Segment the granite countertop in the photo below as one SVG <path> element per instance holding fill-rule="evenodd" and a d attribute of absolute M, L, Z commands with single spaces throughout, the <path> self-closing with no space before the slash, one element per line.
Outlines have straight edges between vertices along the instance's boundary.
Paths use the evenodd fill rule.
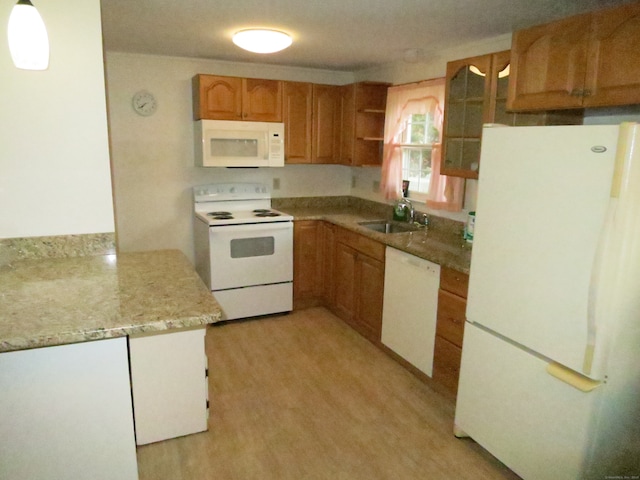
<path fill-rule="evenodd" d="M 0 352 L 81 342 L 156 331 L 205 325 L 220 320 L 221 312 L 219 305 L 198 276 L 184 254 L 178 250 L 157 251 L 54 258 L 21 259 L 0 265 Z"/>
<path fill-rule="evenodd" d="M 328 204 L 322 201 L 316 202 L 310 201 L 303 205 L 298 202 L 282 201 L 277 208 L 293 216 L 295 220 L 324 220 L 380 242 L 386 245 L 458 271 L 469 273 L 471 254 L 471 245 L 462 238 L 463 223 L 430 217 L 430 227 L 411 232 L 387 234 L 377 232 L 358 224 L 359 222 L 375 220 L 389 220 L 393 207 L 386 205 L 372 205 L 376 202 L 353 202 Z"/>

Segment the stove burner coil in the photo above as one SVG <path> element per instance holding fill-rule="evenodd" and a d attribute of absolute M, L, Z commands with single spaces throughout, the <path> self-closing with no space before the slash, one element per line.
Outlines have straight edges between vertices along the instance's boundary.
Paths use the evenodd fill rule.
<path fill-rule="evenodd" d="M 257 214 L 262 213 L 267 213 L 271 211 L 268 209 L 254 209 L 252 212 Z"/>
<path fill-rule="evenodd" d="M 234 218 L 230 212 L 222 211 L 215 211 L 217 212 L 213 212 L 207 213 L 207 216 L 210 217 L 215 220 L 229 220 Z"/>
<path fill-rule="evenodd" d="M 267 211 L 265 212 L 256 213 L 255 217 L 275 217 L 280 216 L 280 214 L 275 212 Z"/>

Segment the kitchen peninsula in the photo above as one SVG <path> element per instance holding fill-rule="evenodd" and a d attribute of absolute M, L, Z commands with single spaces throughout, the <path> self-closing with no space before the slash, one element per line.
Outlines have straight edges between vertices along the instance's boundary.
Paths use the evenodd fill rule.
<path fill-rule="evenodd" d="M 4 393 L 0 401 L 0 434 L 5 440 L 0 446 L 0 478 L 137 478 L 135 440 L 140 438 L 136 385 L 135 364 L 133 347 L 138 340 L 148 338 L 149 332 L 165 338 L 196 330 L 202 341 L 202 352 L 198 354 L 197 373 L 203 396 L 198 399 L 206 428 L 206 380 L 204 373 L 204 326 L 220 319 L 220 308 L 196 274 L 188 260 L 180 251 L 170 250 L 115 254 L 112 249 L 83 256 L 31 256 L 21 241 L 0 240 L 2 259 L 0 269 L 0 386 Z M 131 387 L 134 394 L 136 432 L 134 436 Z M 170 348 L 162 354 L 171 357 Z"/>
<path fill-rule="evenodd" d="M 191 327 L 215 322 L 221 317 L 218 305 L 199 278 L 185 256 L 177 250 L 156 251 L 59 258 L 46 258 L 19 260 L 0 266 L 0 289 L 2 296 L 0 303 L 0 353 L 32 348 L 44 347 L 124 336 L 146 332 Z"/>

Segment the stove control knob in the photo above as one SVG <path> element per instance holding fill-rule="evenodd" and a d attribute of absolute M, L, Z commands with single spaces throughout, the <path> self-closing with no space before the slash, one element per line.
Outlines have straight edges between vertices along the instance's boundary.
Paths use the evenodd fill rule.
<path fill-rule="evenodd" d="M 234 193 L 236 192 L 236 188 L 235 187 L 231 187 L 229 191 L 229 192 L 233 194 Z"/>

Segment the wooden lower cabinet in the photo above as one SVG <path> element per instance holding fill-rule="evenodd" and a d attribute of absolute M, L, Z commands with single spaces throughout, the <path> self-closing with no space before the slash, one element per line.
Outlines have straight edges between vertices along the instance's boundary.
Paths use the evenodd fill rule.
<path fill-rule="evenodd" d="M 294 226 L 294 266 L 293 299 L 294 309 L 305 308 L 321 304 L 321 298 L 323 283 L 322 271 L 321 222 L 317 221 L 295 221 Z"/>
<path fill-rule="evenodd" d="M 335 226 L 327 222 L 320 222 L 321 249 L 322 289 L 322 301 L 329 309 L 334 309 L 336 301 L 336 290 L 334 258 L 335 256 Z"/>
<path fill-rule="evenodd" d="M 337 315 L 348 323 L 361 334 L 375 343 L 379 343 L 381 338 L 383 293 L 384 289 L 384 271 L 385 245 L 344 229 L 337 227 L 335 233 L 335 243 L 334 276 L 336 289 L 334 310 Z"/>
<path fill-rule="evenodd" d="M 355 299 L 356 293 L 355 284 L 354 280 L 356 275 L 356 260 L 357 252 L 352 248 L 346 244 L 340 242 L 335 245 L 334 272 L 334 279 L 336 287 L 334 310 L 336 314 L 341 318 L 351 324 L 354 322 Z"/>
<path fill-rule="evenodd" d="M 445 387 L 450 393 L 456 394 L 457 390 L 461 359 L 466 307 L 466 300 L 468 288 L 468 275 L 442 266 L 441 270 L 440 287 L 438 298 L 438 304 L 436 334 L 434 351 L 433 380 Z"/>
<path fill-rule="evenodd" d="M 366 337 L 375 342 L 381 342 L 383 297 L 384 287 L 384 262 L 372 258 L 359 253 L 356 256 L 355 286 L 356 290 L 354 319 L 357 325 L 357 329 Z"/>
<path fill-rule="evenodd" d="M 375 343 L 380 342 L 382 319 L 382 309 L 384 282 L 384 267 L 385 245 L 324 221 L 295 221 L 294 226 L 294 309 L 306 308 L 311 306 L 324 305 L 364 336 Z"/>

